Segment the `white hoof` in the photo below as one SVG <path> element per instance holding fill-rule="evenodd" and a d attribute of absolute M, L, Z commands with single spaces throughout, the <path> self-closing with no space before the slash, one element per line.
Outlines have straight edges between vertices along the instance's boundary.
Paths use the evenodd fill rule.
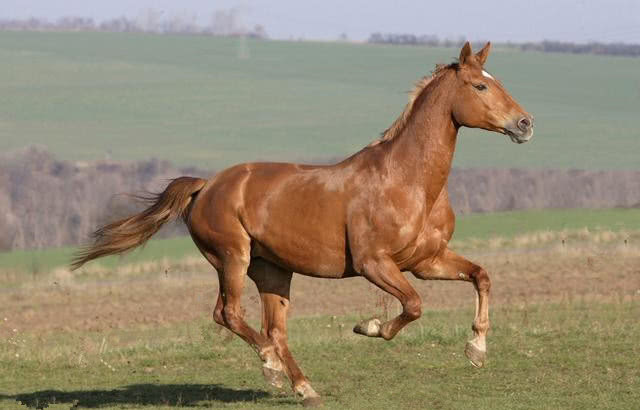
<path fill-rule="evenodd" d="M 323 402 L 319 395 L 315 391 L 308 382 L 304 382 L 294 388 L 295 392 L 303 399 L 302 403 L 304 407 L 313 407 L 322 406 Z"/>
<path fill-rule="evenodd" d="M 262 369 L 263 375 L 266 381 L 273 386 L 280 389 L 284 387 L 283 381 L 285 377 L 284 368 L 280 358 L 275 354 L 275 350 L 272 348 L 268 348 L 261 351 L 260 354 L 264 361 Z"/>
<path fill-rule="evenodd" d="M 278 389 L 284 388 L 284 378 L 286 377 L 284 371 L 280 369 L 274 369 L 263 364 L 262 372 L 265 379 L 267 383 Z"/>
<path fill-rule="evenodd" d="M 468 341 L 465 347 L 465 354 L 466 356 L 474 367 L 480 368 L 484 366 L 486 361 L 487 354 L 486 349 L 482 349 L 473 341 Z"/>
<path fill-rule="evenodd" d="M 376 318 L 364 321 L 359 323 L 354 327 L 353 331 L 358 334 L 364 335 L 370 337 L 380 337 L 381 324 L 382 324 L 380 320 Z"/>

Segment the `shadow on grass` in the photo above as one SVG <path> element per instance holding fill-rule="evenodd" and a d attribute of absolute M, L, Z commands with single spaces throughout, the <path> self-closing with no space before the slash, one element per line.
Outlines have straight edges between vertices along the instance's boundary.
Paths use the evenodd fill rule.
<path fill-rule="evenodd" d="M 238 390 L 229 388 L 214 384 L 210 385 L 198 384 L 135 384 L 112 390 L 59 391 L 55 390 L 46 390 L 29 393 L 21 393 L 13 395 L 6 395 L 0 394 L 0 400 L 15 400 L 30 408 L 40 409 L 45 408 L 50 404 L 68 404 L 73 408 L 92 408 L 110 405 L 118 406 L 129 405 L 163 405 L 168 406 L 209 407 L 216 402 L 221 403 L 252 402 L 272 396 L 268 392 L 250 389 Z"/>

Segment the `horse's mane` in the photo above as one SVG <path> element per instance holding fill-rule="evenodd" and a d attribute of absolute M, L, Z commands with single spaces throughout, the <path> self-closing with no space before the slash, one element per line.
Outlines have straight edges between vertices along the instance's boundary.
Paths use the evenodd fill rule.
<path fill-rule="evenodd" d="M 405 128 L 408 121 L 414 108 L 414 104 L 420 95 L 435 78 L 448 69 L 452 68 L 457 69 L 459 63 L 453 63 L 446 65 L 442 64 L 438 64 L 430 76 L 425 76 L 418 81 L 412 91 L 409 92 L 409 100 L 400 116 L 393 122 L 391 126 L 381 133 L 381 137 L 370 143 L 367 147 L 371 147 L 385 142 L 391 140 L 401 133 L 401 131 Z"/>

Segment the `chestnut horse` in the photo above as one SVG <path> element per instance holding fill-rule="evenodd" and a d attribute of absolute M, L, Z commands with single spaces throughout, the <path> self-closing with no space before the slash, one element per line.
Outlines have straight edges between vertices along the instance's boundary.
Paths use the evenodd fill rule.
<path fill-rule="evenodd" d="M 379 139 L 342 162 L 327 167 L 282 163 L 246 163 L 226 169 L 208 180 L 186 177 L 174 179 L 163 192 L 150 198 L 152 205 L 139 214 L 110 224 L 96 231 L 94 244 L 81 251 L 72 262 L 74 269 L 95 258 L 124 252 L 143 244 L 167 221 L 182 216 L 197 247 L 218 272 L 220 289 L 213 315 L 215 321 L 239 336 L 255 349 L 263 364 L 263 373 L 269 382 L 280 386 L 283 373 L 289 378 L 293 389 L 308 406 L 320 403 L 320 398 L 301 371 L 288 348 L 286 324 L 292 272 L 322 278 L 339 278 L 362 276 L 400 301 L 403 312 L 387 323 L 373 318 L 355 326 L 354 331 L 365 336 L 392 339 L 404 326 L 421 316 L 421 298 L 401 272 L 408 271 L 420 279 L 460 280 L 472 283 L 476 291 L 476 311 L 472 327 L 474 337 L 466 344 L 465 353 L 474 366 L 483 367 L 486 356 L 490 281 L 487 271 L 447 248 L 454 229 L 454 216 L 446 189 L 459 127 L 463 126 L 500 132 L 519 144 L 528 141 L 533 135 L 533 119 L 483 67 L 490 50 L 490 43 L 474 55 L 467 42 L 462 49 L 457 63 L 437 67 L 433 74 L 418 82 L 403 113 Z M 260 294 L 263 309 L 261 333 L 255 330 L 244 321 L 240 301 L 246 275 L 254 281 Z"/>

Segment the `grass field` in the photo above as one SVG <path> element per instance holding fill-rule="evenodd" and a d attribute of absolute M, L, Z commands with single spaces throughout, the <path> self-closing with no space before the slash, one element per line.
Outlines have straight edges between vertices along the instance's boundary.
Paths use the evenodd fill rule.
<path fill-rule="evenodd" d="M 573 230 L 585 228 L 594 230 L 631 231 L 640 231 L 640 209 L 610 209 L 600 210 L 578 209 L 548 209 L 540 210 L 516 211 L 465 215 L 458 218 L 454 236 L 454 240 L 466 240 L 472 238 L 486 239 L 493 236 L 508 237 L 538 231 L 552 231 Z"/>
<path fill-rule="evenodd" d="M 296 276 L 293 282 L 289 343 L 296 358 L 326 402 L 326 408 L 541 409 L 635 409 L 640 398 L 640 375 L 637 319 L 640 314 L 640 254 L 637 246 L 608 252 L 588 247 L 523 253 L 505 252 L 476 257 L 492 273 L 492 329 L 489 335 L 489 362 L 484 369 L 474 369 L 462 354 L 473 314 L 473 291 L 470 285 L 457 282 L 426 282 L 410 279 L 423 299 L 423 316 L 390 342 L 368 339 L 352 334 L 351 329 L 356 322 L 373 314 L 385 318 L 396 314 L 398 306 L 361 279 L 330 281 Z M 145 276 L 131 275 L 110 280 L 80 281 L 72 278 L 55 282 L 25 278 L 22 288 L 0 291 L 0 408 L 18 408 L 17 400 L 35 409 L 49 403 L 51 409 L 84 408 L 171 408 L 175 407 L 224 408 L 299 408 L 299 401 L 287 390 L 280 392 L 266 386 L 261 376 L 259 359 L 242 341 L 214 325 L 209 316 L 218 290 L 210 274 L 171 271 L 169 275 L 156 271 Z M 249 322 L 258 326 L 259 306 L 250 285 L 243 302 Z"/>
<path fill-rule="evenodd" d="M 492 277 L 492 329 L 489 335 L 489 361 L 486 369 L 474 369 L 463 356 L 464 343 L 470 336 L 474 291 L 468 283 L 409 280 L 422 298 L 424 315 L 390 342 L 362 338 L 350 332 L 355 322 L 373 315 L 390 318 L 400 306 L 361 278 L 332 281 L 294 276 L 289 340 L 294 354 L 329 408 L 536 409 L 637 409 L 640 401 L 640 326 L 640 209 L 545 210 L 459 216 L 452 246 L 485 267 Z M 439 63 L 452 61 L 459 50 L 327 43 L 269 42 L 204 37 L 101 33 L 34 33 L 0 32 L 0 152 L 41 143 L 61 158 L 82 161 L 95 159 L 134 160 L 152 157 L 213 169 L 248 160 L 308 160 L 346 156 L 375 138 L 402 111 L 410 84 Z M 0 253 L 0 409 L 9 408 L 81 408 L 298 408 L 300 402 L 287 390 L 280 392 L 264 385 L 257 358 L 243 342 L 212 323 L 210 314 L 218 292 L 216 276 L 187 237 L 151 241 L 144 249 L 121 258 L 106 258 L 71 274 L 65 267 L 74 248 Z M 463 130 L 454 164 L 461 166 L 638 169 L 638 131 L 636 120 L 640 98 L 636 59 L 526 53 L 496 49 L 487 66 L 537 119 L 534 142 L 520 147 L 499 135 Z M 242 302 L 250 324 L 259 325 L 260 305 L 249 282 Z"/>
<path fill-rule="evenodd" d="M 388 319 L 399 312 L 399 304 L 360 278 L 335 281 L 294 276 L 291 295 L 290 344 L 293 352 L 328 408 L 539 409 L 635 409 L 640 398 L 640 375 L 637 319 L 640 314 L 640 234 L 632 228 L 638 219 L 638 210 L 584 211 L 531 211 L 460 218 L 457 247 L 489 271 L 492 279 L 492 329 L 489 335 L 489 361 L 484 369 L 474 369 L 463 356 L 464 343 L 470 336 L 474 290 L 468 283 L 409 280 L 423 299 L 423 316 L 390 342 L 363 338 L 350 332 L 354 324 L 373 315 Z M 41 262 L 42 269 L 31 274 L 15 273 L 17 267 L 35 254 L 6 254 L 0 274 L 0 408 L 48 408 L 52 409 L 83 408 L 299 408 L 300 402 L 287 389 L 279 391 L 267 386 L 261 376 L 259 359 L 241 340 L 213 324 L 210 315 L 218 290 L 215 274 L 202 258 L 187 257 L 193 252 L 188 239 L 153 240 L 145 251 L 117 260 L 88 265 L 75 275 L 63 269 L 48 271 L 44 267 L 66 257 L 66 251 L 52 251 Z M 260 304 L 252 285 L 248 282 L 242 299 L 246 317 L 252 325 L 259 326 Z M 533 226 L 551 231 L 530 232 Z"/>
<path fill-rule="evenodd" d="M 575 236 L 576 231 L 585 229 L 595 231 L 627 232 L 635 238 L 640 230 L 640 209 L 618 209 L 600 210 L 574 209 L 572 210 L 539 210 L 504 212 L 484 214 L 474 214 L 458 217 L 453 242 L 463 248 L 471 246 L 481 249 L 488 246 L 487 241 L 496 238 L 502 239 L 501 245 L 512 243 L 511 239 L 519 235 L 525 235 L 534 232 L 570 232 Z M 98 263 L 109 269 L 119 266 L 164 259 L 176 260 L 192 255 L 200 255 L 189 237 L 180 237 L 167 239 L 152 240 L 142 249 L 121 257 L 112 257 L 101 259 Z M 18 251 L 0 254 L 0 270 L 16 270 L 37 275 L 68 264 L 75 247 L 53 249 Z M 553 238 L 560 240 L 558 236 Z"/>
<path fill-rule="evenodd" d="M 327 43 L 262 41 L 186 36 L 98 33 L 50 33 L 0 32 L 0 150 L 4 151 L 42 143 L 61 158 L 77 160 L 101 159 L 130 160 L 152 157 L 174 160 L 177 164 L 219 169 L 234 163 L 260 159 L 296 161 L 342 157 L 371 141 L 400 114 L 412 83 L 431 71 L 436 63 L 451 62 L 459 50 Z M 638 59 L 531 53 L 495 49 L 487 67 L 536 118 L 536 135 L 532 143 L 520 147 L 497 134 L 463 130 L 454 164 L 460 166 L 584 168 L 588 169 L 637 168 L 638 127 L 635 123 L 640 95 L 638 91 Z"/>
<path fill-rule="evenodd" d="M 447 310 L 430 312 L 391 342 L 359 338 L 347 328 L 336 330 L 337 321 L 327 317 L 293 320 L 291 324 L 291 347 L 310 375 L 317 389 L 324 394 L 326 408 L 344 408 L 515 409 L 635 409 L 640 399 L 640 370 L 637 366 L 639 327 L 634 324 L 640 312 L 640 301 L 616 304 L 586 304 L 580 303 L 495 310 L 491 339 L 491 361 L 485 369 L 474 369 L 461 354 L 471 312 L 467 310 Z M 177 328 L 131 331 L 61 334 L 41 340 L 16 334 L 17 346 L 3 346 L 0 357 L 3 366 L 0 405 L 10 407 L 17 399 L 31 407 L 53 402 L 50 408 L 127 408 L 219 407 L 232 408 L 299 408 L 298 400 L 289 394 L 276 392 L 266 387 L 259 370 L 259 361 L 244 343 L 236 338 L 230 340 L 208 322 L 198 321 Z M 350 326 L 357 318 L 339 317 Z M 79 340 L 91 348 L 82 352 L 79 348 Z M 124 340 L 135 340 L 128 347 Z"/>

